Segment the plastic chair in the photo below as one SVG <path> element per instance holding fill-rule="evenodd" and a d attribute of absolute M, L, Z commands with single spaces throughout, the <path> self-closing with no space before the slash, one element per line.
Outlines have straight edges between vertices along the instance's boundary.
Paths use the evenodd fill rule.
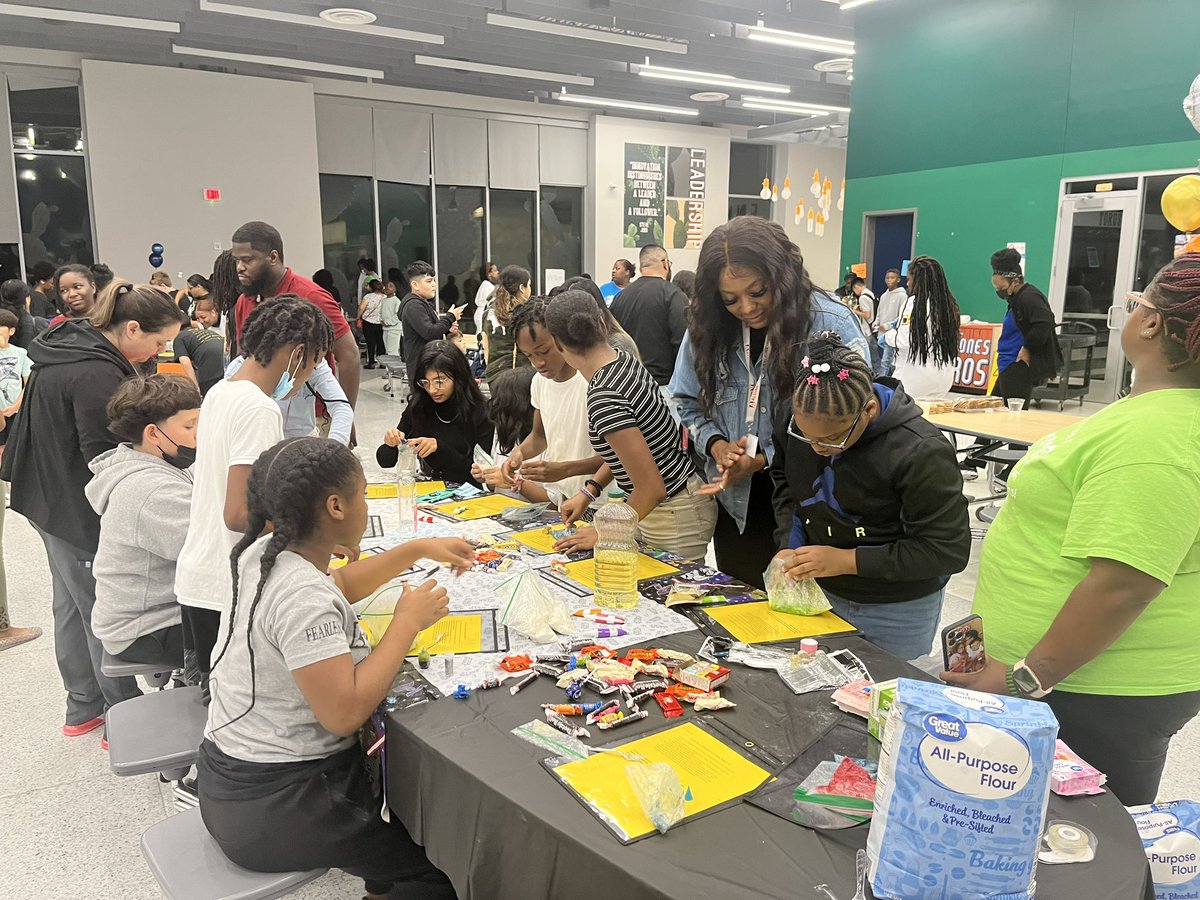
<path fill-rule="evenodd" d="M 169 681 L 175 669 L 179 668 L 182 663 L 176 665 L 168 661 L 153 663 L 127 662 L 111 656 L 105 650 L 102 655 L 101 672 L 110 677 L 117 677 L 142 675 L 152 687 L 161 688 Z"/>
<path fill-rule="evenodd" d="M 383 367 L 384 375 L 384 391 L 390 394 L 392 399 L 396 399 L 396 393 L 393 382 L 393 378 L 398 378 L 402 388 L 407 382 L 407 367 L 402 358 L 394 355 L 381 355 L 377 357 L 378 363 Z"/>
<path fill-rule="evenodd" d="M 325 874 L 328 869 L 316 869 L 305 872 L 261 873 L 246 870 L 229 861 L 205 827 L 199 809 L 195 808 L 172 816 L 152 826 L 143 833 L 141 840 L 142 852 L 150 869 L 168 900 L 266 900 L 284 896 Z"/>
<path fill-rule="evenodd" d="M 200 686 L 191 686 L 156 692 L 121 702 L 110 708 L 106 715 L 106 735 L 109 745 L 110 766 L 115 775 L 124 776 L 163 772 L 171 780 L 179 780 L 196 761 L 207 717 L 207 710 L 203 703 Z"/>
<path fill-rule="evenodd" d="M 1098 341 L 1096 328 L 1089 323 L 1073 320 L 1069 320 L 1056 325 L 1062 361 L 1056 382 L 1034 388 L 1032 395 L 1034 404 L 1040 406 L 1042 400 L 1057 400 L 1061 412 L 1067 400 L 1077 399 L 1081 406 L 1090 388 L 1093 360 Z M 1083 381 L 1076 383 L 1071 382 L 1072 374 L 1078 369 L 1074 355 L 1076 351 L 1084 351 L 1083 365 L 1079 375 Z"/>

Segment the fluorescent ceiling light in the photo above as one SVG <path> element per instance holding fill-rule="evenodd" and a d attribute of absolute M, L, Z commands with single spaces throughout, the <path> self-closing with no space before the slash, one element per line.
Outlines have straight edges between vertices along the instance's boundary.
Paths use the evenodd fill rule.
<path fill-rule="evenodd" d="M 836 106 L 798 101 L 781 100 L 776 98 L 752 97 L 743 97 L 741 105 L 745 108 L 754 109 L 768 109 L 773 111 L 790 112 L 815 115 L 833 113 L 848 113 L 852 110 L 848 107 Z"/>
<path fill-rule="evenodd" d="M 369 79 L 382 79 L 386 76 L 384 70 L 356 68 L 287 58 L 211 50 L 184 46 L 172 42 L 172 51 L 177 54 L 207 59 L 216 59 L 257 64 L 291 69 L 344 75 Z"/>
<path fill-rule="evenodd" d="M 373 25 L 363 25 L 345 24 L 324 19 L 319 16 L 290 13 L 267 9 L 258 9 L 210 0 L 200 0 L 201 11 L 259 19 L 268 21 L 311 26 L 334 30 L 353 32 L 364 35 L 441 45 L 445 43 L 445 38 L 441 35 Z"/>
<path fill-rule="evenodd" d="M 770 93 L 788 94 L 791 90 L 789 86 L 781 84 L 752 81 L 733 76 L 678 69 L 647 64 L 638 64 L 637 69 L 638 74 L 643 77 L 669 81 L 760 91 Z"/>
<path fill-rule="evenodd" d="M 70 10 L 28 6 L 0 2 L 0 15 L 5 15 L 84 24 L 103 25 L 122 28 L 172 33 L 179 33 L 181 29 L 180 23 L 176 22 Z"/>
<path fill-rule="evenodd" d="M 620 45 L 625 47 L 683 54 L 688 53 L 688 46 L 686 42 L 644 37 L 619 31 L 610 31 L 579 25 L 574 25 L 489 12 L 486 16 L 486 24 L 545 34 Z"/>
<path fill-rule="evenodd" d="M 416 64 L 473 73 L 518 77 L 535 80 L 551 81 L 556 83 L 589 86 L 594 86 L 594 79 L 590 77 L 488 64 L 469 61 L 430 56 L 418 54 L 413 57 Z"/>
<path fill-rule="evenodd" d="M 872 0 L 841 0 L 840 7 L 843 10 L 848 10 L 874 1 Z"/>
<path fill-rule="evenodd" d="M 585 105 L 645 112 L 654 112 L 671 115 L 698 116 L 700 110 L 615 99 L 596 97 L 576 94 L 554 93 L 554 98 L 560 101 Z"/>
<path fill-rule="evenodd" d="M 751 40 L 844 55 L 852 55 L 856 52 L 854 42 L 838 39 L 765 27 L 761 25 L 749 26 L 747 36 Z"/>

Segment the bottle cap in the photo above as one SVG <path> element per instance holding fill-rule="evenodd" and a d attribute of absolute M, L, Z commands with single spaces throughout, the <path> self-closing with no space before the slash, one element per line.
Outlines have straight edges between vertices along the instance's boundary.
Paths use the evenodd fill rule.
<path fill-rule="evenodd" d="M 615 485 L 610 486 L 607 492 L 607 495 L 610 500 L 620 500 L 624 499 L 625 493 L 620 487 L 614 484 Z"/>
<path fill-rule="evenodd" d="M 800 646 L 800 651 L 808 655 L 812 656 L 816 654 L 818 650 L 818 643 L 815 639 L 809 638 L 801 639 Z"/>

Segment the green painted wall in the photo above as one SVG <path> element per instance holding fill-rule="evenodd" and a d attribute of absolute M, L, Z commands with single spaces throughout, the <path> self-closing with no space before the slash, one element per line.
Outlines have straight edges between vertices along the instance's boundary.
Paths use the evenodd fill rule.
<path fill-rule="evenodd" d="M 844 266 L 860 260 L 863 212 L 917 207 L 917 252 L 938 257 L 964 310 L 979 318 L 995 317 L 1001 308 L 991 289 L 988 256 L 1009 241 L 1026 241 L 1030 281 L 1047 286 L 1061 179 L 1151 170 L 1194 167 L 1200 154 L 1200 139 L 1182 114 L 1180 102 L 1200 67 L 1194 36 L 1200 28 L 1200 3 L 1184 0 L 891 0 L 867 6 L 856 14 L 856 74 L 851 104 L 842 259 Z"/>

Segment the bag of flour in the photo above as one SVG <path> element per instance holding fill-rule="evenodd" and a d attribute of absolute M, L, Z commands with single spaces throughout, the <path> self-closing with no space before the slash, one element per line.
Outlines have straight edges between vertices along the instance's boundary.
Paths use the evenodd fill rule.
<path fill-rule="evenodd" d="M 953 897 L 957 900 L 1025 900 L 1033 895 L 1036 862 L 1048 799 L 1058 724 L 1052 710 L 1044 703 L 975 692 L 942 684 L 900 679 L 884 729 L 873 817 L 868 838 L 870 884 L 876 898 Z"/>
<path fill-rule="evenodd" d="M 1195 801 L 1179 800 L 1130 808 L 1149 862 L 1158 900 L 1185 900 L 1189 898 L 1200 898 L 1200 804 Z"/>

